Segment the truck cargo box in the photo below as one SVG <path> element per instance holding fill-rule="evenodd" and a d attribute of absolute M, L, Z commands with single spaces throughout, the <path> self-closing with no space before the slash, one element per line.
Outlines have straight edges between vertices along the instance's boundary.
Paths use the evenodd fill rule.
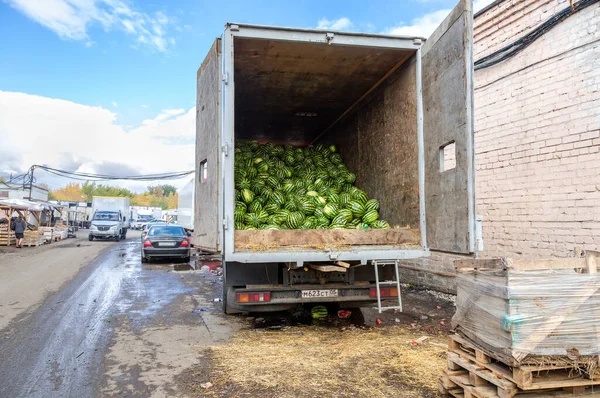
<path fill-rule="evenodd" d="M 344 260 L 365 263 L 372 260 L 426 257 L 430 249 L 459 253 L 475 252 L 474 179 L 472 89 L 472 1 L 462 0 L 429 39 L 317 30 L 296 29 L 227 23 L 222 38 L 216 40 L 198 71 L 197 78 L 197 120 L 195 228 L 195 247 L 222 255 L 226 261 L 245 263 L 270 263 Z M 349 170 L 356 174 L 356 186 L 380 201 L 380 216 L 395 228 L 384 230 L 329 230 L 235 231 L 233 217 L 235 196 L 234 173 L 236 142 L 251 140 L 305 146 L 324 144 L 336 146 Z"/>

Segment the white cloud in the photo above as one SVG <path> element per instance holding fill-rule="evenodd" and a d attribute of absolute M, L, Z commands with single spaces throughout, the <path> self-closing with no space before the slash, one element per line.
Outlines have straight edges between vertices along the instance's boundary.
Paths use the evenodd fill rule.
<path fill-rule="evenodd" d="M 131 129 L 116 124 L 116 114 L 106 108 L 79 104 L 73 102 L 23 93 L 0 91 L 0 141 L 4 150 L 0 150 L 0 174 L 18 173 L 24 171 L 33 164 L 46 164 L 52 167 L 91 172 L 114 174 L 133 173 L 147 174 L 194 169 L 195 109 L 184 110 L 180 109 L 163 111 L 153 119 Z M 40 173 L 40 178 L 45 179 L 54 186 L 66 184 L 66 179 L 57 180 L 52 175 Z M 148 183 L 122 183 L 127 187 L 142 190 Z M 10 156 L 4 156 L 1 152 L 5 152 Z"/>
<path fill-rule="evenodd" d="M 335 20 L 330 20 L 323 18 L 318 22 L 317 29 L 328 29 L 340 31 L 347 30 L 351 28 L 353 24 L 349 19 L 345 17 L 340 18 Z"/>
<path fill-rule="evenodd" d="M 164 109 L 153 119 L 148 119 L 143 121 L 141 125 L 152 125 L 166 120 L 174 116 L 180 115 L 186 112 L 185 111 L 184 109 Z"/>
<path fill-rule="evenodd" d="M 165 13 L 158 12 L 153 15 L 132 9 L 125 0 L 5 0 L 11 5 L 31 19 L 51 30 L 63 39 L 80 40 L 85 41 L 86 45 L 93 43 L 88 36 L 88 28 L 95 24 L 102 26 L 105 31 L 116 29 L 134 37 L 138 43 L 147 45 L 159 51 L 163 52 L 167 50 L 167 45 L 170 41 L 167 35 L 167 28 L 171 21 Z"/>
<path fill-rule="evenodd" d="M 119 105 L 114 101 L 112 101 L 112 103 L 113 107 L 117 107 Z"/>
<path fill-rule="evenodd" d="M 389 34 L 403 36 L 411 36 L 428 37 L 440 24 L 450 12 L 452 10 L 446 9 L 442 9 L 419 17 L 412 20 L 410 26 L 403 23 L 395 27 L 389 28 L 385 30 L 385 34 Z"/>
<path fill-rule="evenodd" d="M 139 105 L 144 108 L 148 108 L 148 105 L 142 104 L 143 105 Z"/>
<path fill-rule="evenodd" d="M 490 4 L 496 0 L 475 0 L 473 4 L 474 13 L 479 11 Z"/>
<path fill-rule="evenodd" d="M 443 21 L 450 12 L 450 9 L 442 9 L 424 15 L 420 17 L 413 19 L 409 25 L 402 23 L 394 27 L 388 28 L 383 33 L 402 36 L 412 36 L 429 37 L 434 31 Z M 495 0 L 475 0 L 473 4 L 474 11 L 475 13 L 493 2 Z M 431 2 L 429 0 L 417 0 L 418 2 L 425 3 Z"/>

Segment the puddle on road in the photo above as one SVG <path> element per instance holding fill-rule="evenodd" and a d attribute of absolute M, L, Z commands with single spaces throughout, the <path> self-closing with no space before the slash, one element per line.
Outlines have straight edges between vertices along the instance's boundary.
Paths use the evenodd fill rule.
<path fill-rule="evenodd" d="M 189 271 L 196 270 L 188 263 L 182 263 L 178 264 L 173 264 L 174 271 Z"/>

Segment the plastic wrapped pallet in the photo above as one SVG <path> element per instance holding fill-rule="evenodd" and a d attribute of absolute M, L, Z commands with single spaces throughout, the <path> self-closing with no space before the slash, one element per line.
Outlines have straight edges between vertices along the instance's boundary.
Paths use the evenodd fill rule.
<path fill-rule="evenodd" d="M 558 356 L 573 359 L 600 355 L 600 275 L 596 273 L 596 266 L 589 268 L 590 261 L 597 261 L 591 258 L 555 260 L 544 263 L 553 269 L 542 269 L 544 262 L 520 262 L 529 266 L 511 267 L 511 262 L 504 259 L 500 268 L 480 269 L 457 273 L 457 310 L 453 320 L 453 328 L 473 341 L 510 359 L 512 363 L 520 364 L 533 357 L 546 356 Z"/>

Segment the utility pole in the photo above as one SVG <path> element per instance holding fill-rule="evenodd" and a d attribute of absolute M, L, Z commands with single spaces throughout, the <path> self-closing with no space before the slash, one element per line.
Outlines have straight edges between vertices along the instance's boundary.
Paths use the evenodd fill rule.
<path fill-rule="evenodd" d="M 30 171 L 31 175 L 30 177 L 29 192 L 29 196 L 28 200 L 32 201 L 32 188 L 34 180 L 34 174 L 35 166 L 31 166 Z"/>

